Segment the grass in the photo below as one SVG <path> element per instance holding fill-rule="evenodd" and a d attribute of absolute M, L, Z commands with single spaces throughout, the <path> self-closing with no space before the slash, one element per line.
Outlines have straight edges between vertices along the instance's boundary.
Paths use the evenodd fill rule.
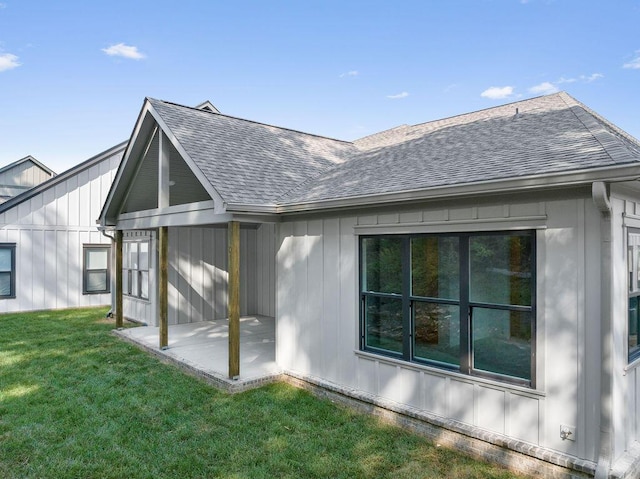
<path fill-rule="evenodd" d="M 438 447 L 420 437 L 343 408 L 282 383 L 231 396 L 154 359 L 110 334 L 114 323 L 104 318 L 105 309 L 87 309 L 0 315 L 0 478 L 145 478 L 158 477 L 193 478 L 215 477 L 234 478 L 506 478 L 517 477 L 505 470 Z"/>

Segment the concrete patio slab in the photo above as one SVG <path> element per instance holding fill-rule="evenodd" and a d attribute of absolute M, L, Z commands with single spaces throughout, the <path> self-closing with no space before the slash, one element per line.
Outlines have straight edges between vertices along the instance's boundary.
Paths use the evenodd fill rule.
<path fill-rule="evenodd" d="M 204 379 L 229 392 L 238 392 L 265 384 L 281 378 L 281 372 L 275 361 L 275 318 L 263 316 L 248 316 L 240 318 L 240 376 L 233 379 L 228 378 L 228 319 L 168 326 L 168 348 L 161 350 L 159 346 L 159 327 L 143 326 L 113 331 L 116 335 L 154 354 L 164 360 L 175 364 L 193 374 Z"/>

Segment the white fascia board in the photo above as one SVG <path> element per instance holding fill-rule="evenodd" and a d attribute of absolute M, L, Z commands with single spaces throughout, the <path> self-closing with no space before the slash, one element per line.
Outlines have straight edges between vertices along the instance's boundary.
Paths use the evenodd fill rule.
<path fill-rule="evenodd" d="M 120 215 L 116 224 L 117 229 L 128 230 L 146 229 L 155 228 L 162 226 L 190 226 L 220 224 L 227 223 L 234 219 L 232 215 L 227 213 L 219 214 L 215 213 L 213 206 L 213 200 L 204 202 L 186 205 L 180 205 L 162 209 L 156 209 L 141 211 Z"/>
<path fill-rule="evenodd" d="M 192 172 L 200 182 L 207 192 L 215 202 L 216 213 L 222 214 L 225 211 L 223 198 L 210 182 L 191 158 L 161 117 L 149 103 L 149 111 L 163 131 L 180 154 Z"/>
<path fill-rule="evenodd" d="M 489 195 L 507 193 L 515 191 L 529 191 L 543 189 L 570 187 L 590 184 L 594 181 L 614 182 L 635 180 L 640 177 L 640 162 L 628 165 L 583 170 L 550 174 L 532 175 L 519 178 L 492 180 L 456 185 L 378 194 L 357 196 L 333 200 L 324 200 L 302 203 L 295 203 L 278 205 L 276 209 L 277 213 L 299 213 L 318 210 L 328 210 L 372 206 L 377 206 L 394 203 L 437 200 L 478 195 Z"/>

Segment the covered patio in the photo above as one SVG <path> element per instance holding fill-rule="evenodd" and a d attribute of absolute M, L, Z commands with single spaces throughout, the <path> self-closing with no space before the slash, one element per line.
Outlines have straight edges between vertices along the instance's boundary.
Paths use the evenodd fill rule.
<path fill-rule="evenodd" d="M 240 376 L 230 380 L 228 373 L 229 324 L 228 319 L 173 325 L 169 326 L 169 339 L 167 348 L 159 348 L 160 327 L 144 326 L 116 330 L 115 334 L 147 351 L 200 377 L 227 391 L 238 392 L 265 384 L 279 378 L 281 373 L 275 361 L 275 321 L 273 317 L 254 315 L 240 317 Z"/>

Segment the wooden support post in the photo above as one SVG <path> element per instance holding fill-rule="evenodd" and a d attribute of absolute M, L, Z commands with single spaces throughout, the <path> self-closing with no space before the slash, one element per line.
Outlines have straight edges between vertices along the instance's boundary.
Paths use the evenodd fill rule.
<path fill-rule="evenodd" d="M 159 347 L 163 349 L 168 347 L 168 226 L 159 227 L 159 235 L 158 246 L 159 252 L 158 256 L 159 266 L 159 276 L 158 280 L 159 284 L 158 291 L 159 313 Z"/>
<path fill-rule="evenodd" d="M 116 230 L 115 235 L 115 243 L 116 248 L 115 255 L 116 255 L 115 262 L 115 308 L 116 328 L 123 328 L 123 230 Z"/>
<path fill-rule="evenodd" d="M 238 221 L 229 221 L 228 226 L 228 307 L 229 331 L 228 337 L 229 345 L 229 352 L 228 356 L 229 362 L 229 377 L 234 378 L 238 377 L 240 373 L 240 226 Z"/>

